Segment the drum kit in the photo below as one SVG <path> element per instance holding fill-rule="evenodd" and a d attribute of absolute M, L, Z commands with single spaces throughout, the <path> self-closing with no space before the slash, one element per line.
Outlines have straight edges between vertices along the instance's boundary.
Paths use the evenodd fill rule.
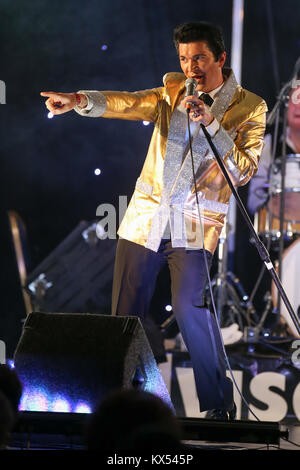
<path fill-rule="evenodd" d="M 266 248 L 275 267 L 283 288 L 296 315 L 300 318 L 300 154 L 290 154 L 283 157 L 273 158 L 269 169 L 267 182 L 268 196 L 264 204 L 254 215 L 254 230 Z M 219 241 L 217 273 L 212 281 L 213 296 L 215 299 L 216 311 L 221 328 L 226 328 L 233 323 L 238 325 L 243 334 L 244 340 L 248 344 L 254 337 L 256 341 L 260 335 L 273 337 L 277 336 L 300 337 L 299 333 L 289 312 L 278 291 L 277 286 L 266 271 L 266 266 L 262 262 L 262 267 L 251 294 L 247 295 L 239 279 L 227 269 L 227 240 L 230 227 L 226 223 Z M 264 304 L 262 313 L 257 312 L 253 301 L 260 286 L 264 289 L 266 285 L 265 276 L 271 281 L 263 298 Z M 276 318 L 275 325 L 271 325 L 271 332 L 265 323 L 270 312 L 276 313 L 272 319 Z M 206 302 L 211 307 L 211 294 L 207 291 Z M 282 169 L 285 173 L 282 179 Z M 253 337 L 249 339 L 249 335 Z"/>
<path fill-rule="evenodd" d="M 268 199 L 264 206 L 258 210 L 254 217 L 254 226 L 260 238 L 270 251 L 271 250 L 278 255 L 275 263 L 280 269 L 280 276 L 282 284 L 291 303 L 299 318 L 300 306 L 300 286 L 299 282 L 300 276 L 300 154 L 290 154 L 285 156 L 285 170 L 284 187 L 282 187 L 282 157 L 276 158 L 269 171 L 268 194 Z M 280 315 L 287 325 L 291 334 L 298 337 L 298 333 L 283 302 L 279 299 L 276 287 L 272 281 L 271 291 L 273 304 L 279 311 Z M 281 208 L 282 198 L 284 201 L 284 211 L 282 223 L 283 228 L 282 233 L 284 248 L 282 255 L 280 255 L 278 247 L 281 236 Z"/>
<path fill-rule="evenodd" d="M 288 107 L 290 103 L 290 93 L 292 88 L 300 87 L 300 80 L 295 80 L 300 70 L 300 57 L 295 65 L 292 77 L 288 82 L 284 84 L 278 95 L 275 106 L 267 118 L 267 126 L 274 126 L 273 143 L 267 181 L 268 194 L 265 203 L 257 211 L 252 222 L 236 190 L 228 177 L 226 179 L 230 187 L 243 217 L 250 231 L 250 240 L 255 246 L 262 262 L 261 270 L 250 295 L 245 292 L 239 279 L 228 270 L 228 236 L 232 228 L 226 220 L 219 240 L 217 272 L 207 288 L 206 297 L 206 304 L 213 309 L 221 327 L 225 328 L 235 323 L 243 333 L 244 342 L 249 345 L 253 340 L 258 341 L 261 335 L 265 337 L 270 336 L 270 340 L 277 336 L 283 337 L 287 340 L 292 337 L 300 337 L 300 280 L 300 232 L 300 154 L 287 154 Z M 263 297 L 264 302 L 263 311 L 258 314 L 253 301 L 259 287 L 264 287 L 263 278 L 270 275 L 270 286 Z M 269 328 L 265 325 L 269 312 L 275 313 L 275 324 Z M 278 152 L 278 135 L 280 121 L 282 125 L 281 132 L 281 151 Z M 222 170 L 223 163 L 216 154 L 217 160 Z M 223 174 L 226 178 L 226 168 Z"/>

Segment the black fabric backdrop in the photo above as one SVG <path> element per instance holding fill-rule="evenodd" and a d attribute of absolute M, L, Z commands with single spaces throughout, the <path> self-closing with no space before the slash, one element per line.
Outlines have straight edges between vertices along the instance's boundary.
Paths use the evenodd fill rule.
<path fill-rule="evenodd" d="M 66 92 L 82 89 L 106 89 L 135 90 L 160 86 L 165 72 L 180 70 L 172 40 L 172 30 L 178 23 L 191 20 L 208 20 L 223 27 L 228 54 L 227 64 L 230 65 L 232 0 L 193 1 L 143 0 L 91 0 L 84 2 L 77 0 L 33 0 L 26 2 L 19 0 L 2 0 L 0 6 L 0 79 L 6 82 L 7 104 L 0 107 L 1 201 L 1 229 L 0 338 L 6 342 L 8 355 L 12 353 L 19 337 L 25 312 L 20 289 L 16 264 L 7 221 L 7 210 L 15 210 L 20 214 L 27 226 L 31 269 L 35 267 L 76 227 L 80 220 L 94 220 L 97 206 L 102 203 L 118 204 L 118 195 L 131 195 L 135 182 L 143 163 L 153 126 L 145 126 L 138 122 L 120 122 L 113 120 L 84 119 L 74 113 L 48 120 L 44 100 L 39 95 L 40 90 L 52 90 Z M 294 64 L 300 53 L 300 3 L 296 0 L 253 0 L 245 2 L 242 81 L 244 87 L 264 97 L 270 109 L 274 105 L 278 87 L 290 77 Z M 259 262 L 255 249 L 249 245 L 247 230 L 238 216 L 235 270 L 249 293 L 252 289 L 259 269 Z M 156 295 L 156 315 L 161 308 L 162 317 L 168 294 L 166 277 L 162 276 L 161 286 Z M 95 167 L 101 168 L 101 176 L 94 176 Z M 243 188 L 240 193 L 245 200 L 248 188 Z"/>

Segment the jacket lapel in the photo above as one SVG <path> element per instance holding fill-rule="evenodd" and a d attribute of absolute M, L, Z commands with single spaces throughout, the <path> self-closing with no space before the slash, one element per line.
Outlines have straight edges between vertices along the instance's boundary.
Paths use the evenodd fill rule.
<path fill-rule="evenodd" d="M 183 162 L 179 168 L 179 162 L 182 158 L 183 152 L 183 144 L 187 125 L 186 120 L 186 115 L 182 114 L 182 120 L 181 124 L 183 128 L 179 130 L 178 125 L 174 126 L 173 131 L 178 132 L 178 136 L 181 140 L 181 148 L 180 142 L 176 140 L 177 145 L 175 157 L 176 167 L 173 167 L 174 160 L 166 151 L 166 157 L 165 161 L 164 174 L 172 173 L 172 178 L 169 179 L 168 191 L 170 198 L 170 203 L 183 205 L 190 190 L 193 185 L 193 177 L 191 155 L 189 149 Z M 229 75 L 224 85 L 217 95 L 211 108 L 211 112 L 218 121 L 221 122 L 226 111 L 231 103 L 237 87 L 237 83 L 233 72 L 229 69 Z M 193 140 L 193 152 L 195 172 L 199 174 L 207 170 L 215 158 L 203 133 L 199 132 L 200 124 Z M 171 132 L 172 121 L 178 107 L 174 112 L 171 121 L 170 130 Z M 174 182 L 170 192 L 170 182 Z M 228 73 L 228 69 L 225 69 L 225 74 Z M 175 140 L 174 135 L 171 140 Z"/>

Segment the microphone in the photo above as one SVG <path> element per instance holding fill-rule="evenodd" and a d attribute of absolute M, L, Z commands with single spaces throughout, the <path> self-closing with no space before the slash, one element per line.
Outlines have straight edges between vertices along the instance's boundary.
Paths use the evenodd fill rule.
<path fill-rule="evenodd" d="M 185 91 L 185 96 L 188 96 L 195 95 L 195 91 L 198 84 L 198 82 L 193 78 L 189 78 L 185 81 L 186 93 Z M 187 103 L 187 109 L 190 110 L 192 105 L 192 103 Z"/>
<path fill-rule="evenodd" d="M 185 82 L 186 91 L 185 96 L 195 95 L 195 90 L 198 84 L 196 80 L 193 78 L 188 78 Z"/>

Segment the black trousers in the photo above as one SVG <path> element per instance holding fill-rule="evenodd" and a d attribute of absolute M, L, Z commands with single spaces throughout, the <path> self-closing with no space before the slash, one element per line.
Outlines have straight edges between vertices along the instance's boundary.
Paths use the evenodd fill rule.
<path fill-rule="evenodd" d="M 190 250 L 183 248 L 172 248 L 170 240 L 162 241 L 159 250 L 155 252 L 135 243 L 119 238 L 116 254 L 112 299 L 112 315 L 137 315 L 143 320 L 147 314 L 154 291 L 157 277 L 164 264 L 168 263 L 171 281 L 172 308 L 184 341 L 190 354 L 201 411 L 219 408 L 225 409 L 231 407 L 233 402 L 233 389 L 231 380 L 226 377 L 226 367 L 224 359 L 221 340 L 215 320 L 209 310 L 205 308 L 203 298 L 207 280 L 203 250 Z M 212 254 L 206 250 L 209 267 L 211 266 Z"/>

